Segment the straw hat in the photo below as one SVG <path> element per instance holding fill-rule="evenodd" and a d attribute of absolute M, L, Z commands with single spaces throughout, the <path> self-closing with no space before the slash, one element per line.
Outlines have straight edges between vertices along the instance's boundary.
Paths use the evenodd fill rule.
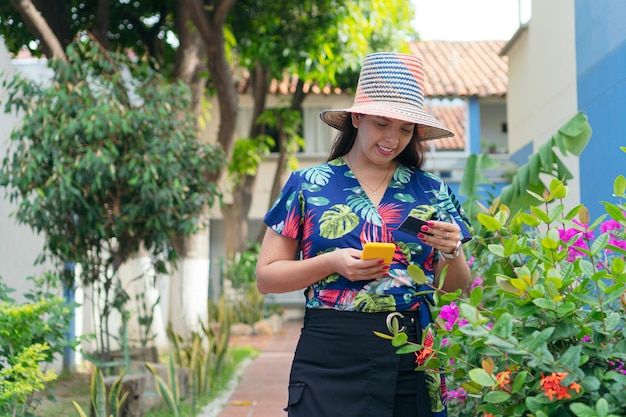
<path fill-rule="evenodd" d="M 382 52 L 368 55 L 365 59 L 362 66 L 353 105 L 348 109 L 327 110 L 320 113 L 320 118 L 331 127 L 341 130 L 348 113 L 354 113 L 387 117 L 418 124 L 418 137 L 422 140 L 427 140 L 453 136 L 455 135 L 434 117 L 424 110 L 424 71 L 421 59 L 414 55 Z"/>

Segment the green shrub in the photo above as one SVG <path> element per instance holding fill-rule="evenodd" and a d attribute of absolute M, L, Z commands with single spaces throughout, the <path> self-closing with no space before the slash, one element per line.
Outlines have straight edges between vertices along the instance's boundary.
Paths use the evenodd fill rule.
<path fill-rule="evenodd" d="M 626 178 L 619 174 L 613 185 L 613 202 L 603 202 L 605 214 L 591 220 L 587 209 L 581 204 L 566 211 L 563 201 L 569 190 L 563 182 L 553 179 L 543 194 L 529 193 L 540 203 L 515 214 L 497 198 L 477 216 L 481 232 L 474 237 L 469 249 L 474 282 L 469 297 L 465 298 L 458 293 L 439 295 L 433 328 L 435 335 L 427 350 L 422 350 L 426 341 L 419 345 L 405 343 L 404 337 L 397 334 L 392 338 L 402 353 L 421 351 L 425 359 L 419 369 L 442 370 L 448 377 L 450 415 L 461 416 L 505 416 L 614 417 L 626 415 L 626 227 Z"/>
<path fill-rule="evenodd" d="M 18 305 L 8 296 L 9 288 L 0 282 L 3 294 L 0 298 L 0 416 L 9 413 L 13 416 L 27 416 L 34 406 L 33 399 L 34 392 L 45 389 L 45 383 L 56 379 L 56 375 L 51 370 L 45 371 L 41 368 L 42 364 L 51 363 L 56 353 L 60 353 L 67 346 L 75 347 L 75 343 L 66 339 L 66 335 L 72 315 L 73 305 L 69 305 L 62 299 L 42 290 L 40 286 L 45 279 L 36 281 L 35 291 L 25 295 L 31 302 Z"/>
<path fill-rule="evenodd" d="M 251 325 L 267 317 L 271 314 L 281 310 L 275 305 L 268 302 L 268 298 L 259 292 L 256 286 L 256 266 L 260 249 L 259 243 L 252 243 L 247 251 L 239 253 L 226 263 L 223 273 L 223 278 L 231 283 L 233 291 L 228 296 L 227 300 L 231 310 L 233 322 L 238 323 L 242 323 Z"/>

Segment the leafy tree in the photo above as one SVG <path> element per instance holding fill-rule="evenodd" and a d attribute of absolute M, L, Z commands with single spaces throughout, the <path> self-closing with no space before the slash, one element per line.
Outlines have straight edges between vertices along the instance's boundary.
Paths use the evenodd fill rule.
<path fill-rule="evenodd" d="M 160 271 L 165 270 L 165 261 L 175 260 L 177 254 L 172 245 L 172 237 L 177 234 L 189 235 L 197 230 L 205 205 L 212 204 L 217 192 L 211 177 L 224 161 L 222 153 L 215 146 L 198 143 L 195 115 L 185 111 L 189 107 L 190 91 L 183 82 L 168 83 L 143 60 L 134 63 L 127 55 L 106 52 L 91 40 L 79 41 L 67 48 L 67 61 L 54 60 L 55 77 L 50 87 L 43 88 L 18 77 L 5 84 L 11 92 L 6 110 L 24 110 L 24 121 L 11 135 L 11 154 L 3 159 L 0 172 L 0 185 L 7 186 L 11 200 L 20 203 L 15 218 L 45 236 L 45 252 L 39 260 L 50 257 L 60 265 L 70 262 L 82 265 L 82 283 L 95 289 L 97 302 L 102 303 L 98 341 L 100 353 L 105 356 L 110 350 L 108 319 L 110 315 L 120 266 L 143 245 Z"/>
<path fill-rule="evenodd" d="M 299 133 L 302 121 L 302 105 L 312 85 L 324 86 L 329 84 L 352 88 L 356 85 L 359 63 L 366 54 L 378 50 L 404 50 L 407 40 L 413 40 L 417 36 L 410 24 L 413 13 L 410 1 L 311 0 L 286 2 L 270 2 L 259 0 L 240 0 L 228 19 L 238 43 L 235 50 L 241 66 L 248 69 L 254 105 L 252 120 L 248 137 L 239 139 L 247 144 L 236 149 L 245 150 L 250 157 L 244 163 L 246 154 L 234 156 L 233 160 L 241 163 L 230 165 L 231 173 L 236 180 L 233 185 L 233 203 L 224 206 L 222 212 L 235 242 L 227 242 L 227 256 L 246 250 L 248 230 L 247 221 L 259 158 L 249 150 L 255 146 L 260 153 L 267 149 L 266 127 L 271 127 L 278 133 L 273 144 L 279 155 L 270 197 L 270 202 L 277 196 L 282 184 L 282 175 L 288 167 L 296 168 L 296 152 L 304 147 Z M 265 109 L 270 83 L 273 79 L 283 79 L 286 74 L 297 79 L 296 85 L 283 109 Z M 241 171 L 232 171 L 241 166 Z"/>
<path fill-rule="evenodd" d="M 192 98 L 187 110 L 194 113 L 198 122 L 203 119 L 205 110 L 204 99 L 209 79 L 218 97 L 220 111 L 218 136 L 217 141 L 229 156 L 232 146 L 237 110 L 236 92 L 227 58 L 224 28 L 224 21 L 235 0 L 183 0 L 179 1 L 165 0 L 124 2 L 105 0 L 90 2 L 79 0 L 14 0 L 0 3 L 0 32 L 12 53 L 27 45 L 33 54 L 66 61 L 65 49 L 76 36 L 92 33 L 105 49 L 128 51 L 138 56 L 149 55 L 150 65 L 166 77 L 181 80 L 192 90 Z M 208 292 L 209 233 L 204 228 L 191 235 L 180 234 L 172 238 L 172 244 L 180 256 L 178 264 L 170 273 L 170 319 L 180 334 L 189 336 L 194 329 L 198 330 L 198 321 L 206 320 L 207 310 L 202 302 Z M 193 287 L 196 299 L 183 298 L 184 287 Z M 212 176 L 213 181 L 219 177 L 219 169 Z M 196 262 L 198 258 L 208 260 L 204 263 Z M 177 117 L 173 112 L 166 117 Z M 185 267 L 189 258 L 191 266 Z"/>

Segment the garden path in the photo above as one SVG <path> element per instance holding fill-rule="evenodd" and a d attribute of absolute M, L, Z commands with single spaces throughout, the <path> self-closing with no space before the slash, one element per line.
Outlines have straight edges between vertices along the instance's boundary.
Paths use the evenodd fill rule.
<path fill-rule="evenodd" d="M 218 414 L 213 414 L 216 410 L 204 410 L 200 417 L 286 417 L 287 413 L 283 411 L 287 403 L 287 390 L 290 368 L 302 325 L 302 320 L 289 320 L 285 324 L 281 332 L 272 336 L 237 336 L 232 338 L 231 344 L 252 346 L 262 351 L 254 360 L 247 365 L 239 383 L 228 399 L 225 405 Z"/>

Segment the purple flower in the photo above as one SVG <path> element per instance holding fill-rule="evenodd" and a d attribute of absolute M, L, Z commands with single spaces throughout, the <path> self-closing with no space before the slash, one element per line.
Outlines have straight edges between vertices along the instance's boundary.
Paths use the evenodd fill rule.
<path fill-rule="evenodd" d="M 619 248 L 626 249 L 626 242 L 614 233 L 611 233 L 611 231 L 616 230 L 618 231 L 622 229 L 622 227 L 620 223 L 612 219 L 602 223 L 600 227 L 600 232 L 605 233 L 610 232 L 610 237 L 608 241 L 608 244 L 619 247 Z M 611 250 L 607 249 L 607 252 L 612 252 Z"/>
<path fill-rule="evenodd" d="M 468 321 L 462 318 L 459 318 L 459 308 L 453 301 L 451 303 L 442 307 L 440 311 L 439 316 L 445 322 L 445 326 L 446 330 L 450 331 L 456 323 L 460 328 L 468 323 Z"/>
<path fill-rule="evenodd" d="M 625 364 L 622 360 L 618 359 L 613 359 L 615 360 L 609 360 L 608 362 L 610 366 L 611 366 L 613 371 L 623 374 L 626 374 Z"/>
<path fill-rule="evenodd" d="M 471 284 L 471 286 L 470 290 L 472 290 L 476 287 L 482 287 L 484 282 L 483 278 L 478 276 L 476 277 L 475 277 Z"/>
<path fill-rule="evenodd" d="M 467 392 L 464 388 L 460 387 L 457 389 L 448 391 L 448 397 L 452 400 L 456 400 L 460 402 L 464 402 L 466 400 L 467 396 Z"/>
<path fill-rule="evenodd" d="M 439 317 L 445 321 L 445 326 L 446 330 L 450 331 L 453 327 L 459 316 L 459 309 L 457 305 L 453 302 L 442 307 L 440 312 Z"/>
<path fill-rule="evenodd" d="M 576 258 L 584 256 L 584 253 L 578 250 L 577 248 L 581 248 L 587 250 L 588 248 L 585 240 L 593 239 L 594 235 L 592 231 L 582 231 L 576 228 L 570 228 L 568 229 L 559 229 L 559 236 L 562 241 L 567 242 L 576 236 L 578 237 L 572 245 L 568 249 L 568 254 L 567 258 L 569 262 L 573 262 Z M 586 230 L 588 225 L 583 225 L 575 220 L 573 222 L 582 227 Z"/>

